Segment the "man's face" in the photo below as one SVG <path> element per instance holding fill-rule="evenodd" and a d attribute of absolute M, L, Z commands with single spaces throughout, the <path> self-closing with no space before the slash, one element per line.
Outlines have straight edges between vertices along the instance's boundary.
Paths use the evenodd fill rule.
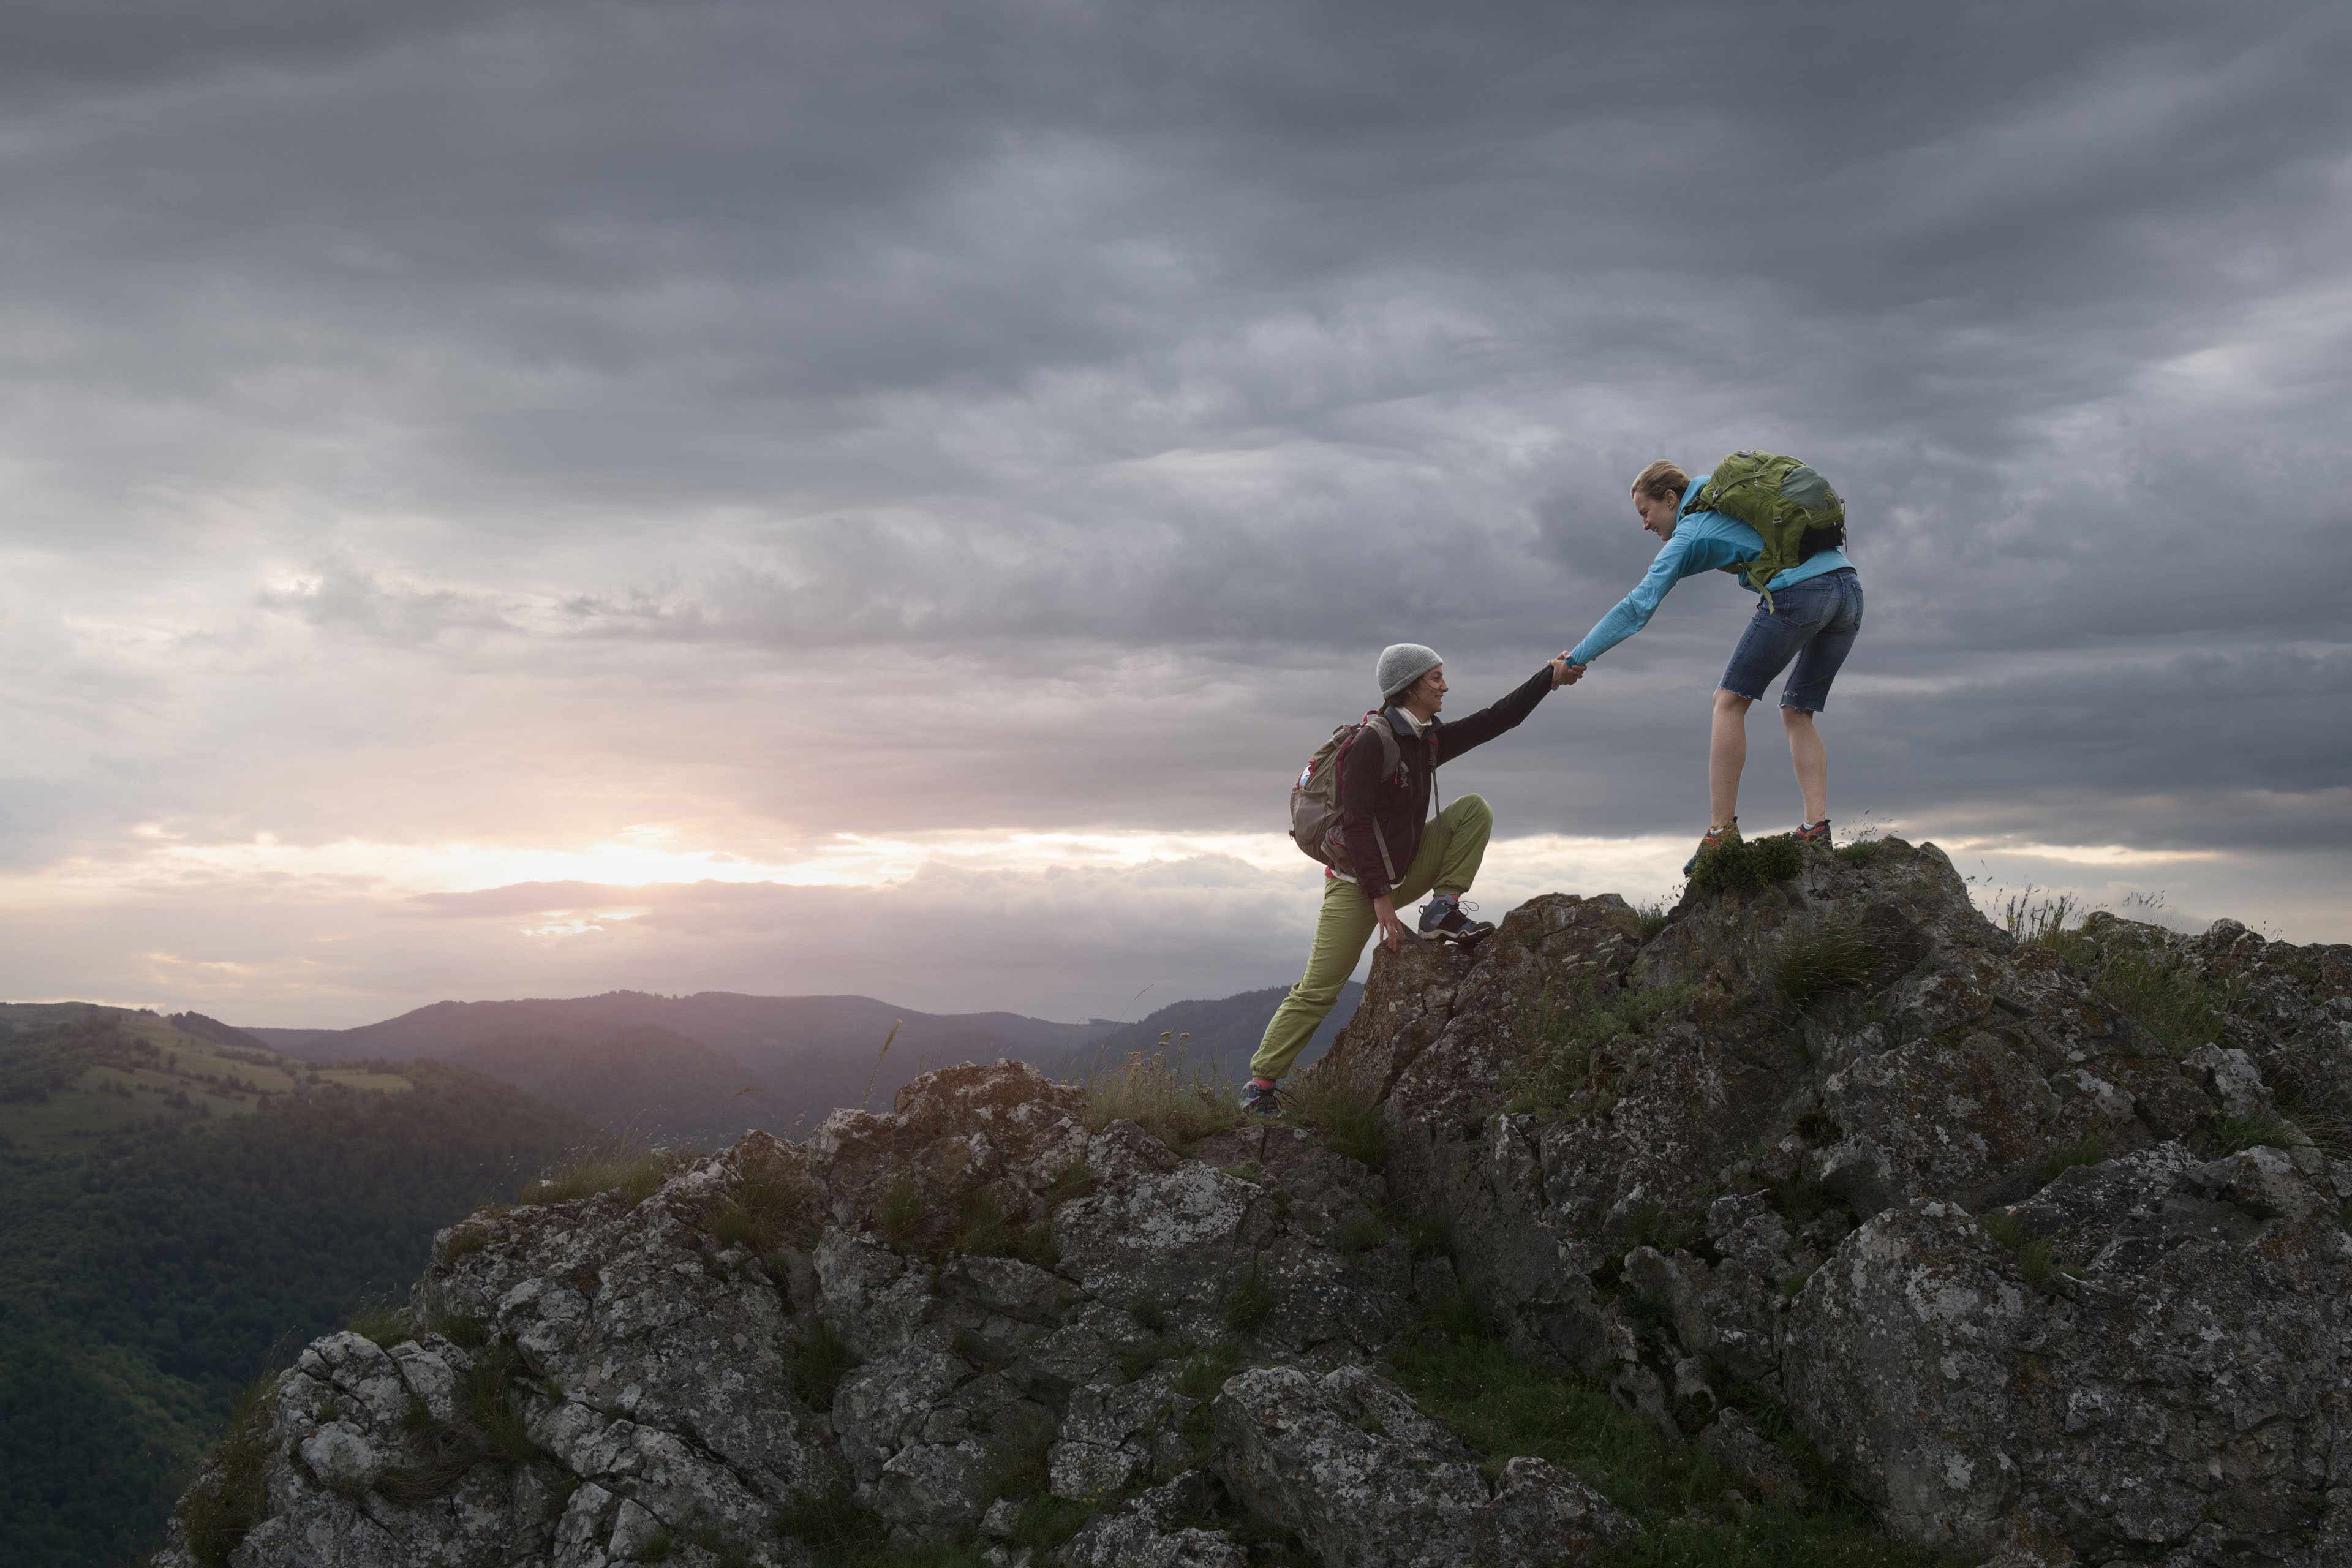
<path fill-rule="evenodd" d="M 1652 496 L 1636 491 L 1633 499 L 1643 527 L 1657 535 L 1662 541 L 1670 539 L 1675 528 L 1679 505 L 1678 498 Z"/>

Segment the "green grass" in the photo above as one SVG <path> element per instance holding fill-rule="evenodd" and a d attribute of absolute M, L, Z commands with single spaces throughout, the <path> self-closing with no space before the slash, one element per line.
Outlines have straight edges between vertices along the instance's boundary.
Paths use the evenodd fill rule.
<path fill-rule="evenodd" d="M 1837 848 L 1832 852 L 1841 862 L 1858 867 L 1866 867 L 1874 861 L 1884 853 L 1887 847 L 1884 841 L 1876 838 L 1861 838 Z"/>
<path fill-rule="evenodd" d="M 1414 1257 L 1421 1258 L 1451 1257 L 1454 1245 L 1454 1224 L 1451 1216 L 1441 1212 L 1425 1211 L 1409 1216 L 1401 1226 Z"/>
<path fill-rule="evenodd" d="M 1832 1489 L 1810 1510 L 1778 1500 L 1755 1504 L 1738 1519 L 1719 1510 L 1732 1479 L 1697 1446 L 1672 1440 L 1596 1386 L 1547 1371 L 1517 1356 L 1482 1326 L 1474 1308 L 1430 1322 L 1390 1363 L 1399 1381 L 1423 1408 L 1494 1461 L 1526 1454 L 1542 1457 L 1586 1480 L 1644 1527 L 1641 1538 L 1593 1559 L 1610 1568 L 1946 1568 L 1957 1559 L 1886 1538 L 1867 1511 Z M 1818 1458 L 1799 1452 L 1800 1469 L 1823 1473 Z"/>
<path fill-rule="evenodd" d="M 1277 1289 L 1259 1258 L 1253 1256 L 1227 1286 L 1223 1305 L 1223 1315 L 1227 1326 L 1236 1332 L 1246 1332 L 1258 1325 L 1269 1315 L 1279 1300 Z"/>
<path fill-rule="evenodd" d="M 488 1327 L 478 1318 L 469 1313 L 452 1312 L 438 1314 L 427 1319 L 423 1326 L 425 1332 L 437 1334 L 460 1349 L 476 1350 L 487 1344 L 490 1337 Z"/>
<path fill-rule="evenodd" d="M 1127 1307 L 1128 1314 L 1154 1335 L 1164 1333 L 1170 1323 L 1169 1310 L 1161 1295 L 1154 1289 L 1147 1289 L 1136 1295 Z"/>
<path fill-rule="evenodd" d="M 2000 923 L 2022 944 L 2045 948 L 2087 971 L 2094 996 L 2130 1019 L 2177 1059 L 2221 1037 L 2231 996 L 2230 987 L 2209 981 L 2163 952 L 2119 944 L 2104 945 L 2070 922 L 2084 912 L 2071 896 L 2037 897 L 2032 889 L 2005 901 Z"/>
<path fill-rule="evenodd" d="M 369 1303 L 356 1313 L 347 1324 L 348 1329 L 386 1350 L 414 1338 L 416 1331 L 414 1316 L 405 1305 L 385 1300 Z"/>
<path fill-rule="evenodd" d="M 1775 1182 L 1770 1189 L 1769 1201 L 1773 1208 L 1794 1226 L 1800 1228 L 1840 1203 L 1835 1194 L 1819 1182 L 1808 1176 L 1798 1174 Z"/>
<path fill-rule="evenodd" d="M 1672 906 L 1662 899 L 1632 906 L 1639 924 L 1640 941 L 1646 942 L 1659 933 L 1670 921 L 1673 910 Z"/>
<path fill-rule="evenodd" d="M 2233 1153 L 2257 1147 L 2269 1147 L 2289 1152 L 2305 1141 L 2294 1122 L 2275 1114 L 2261 1113 L 2243 1116 L 2225 1116 L 2215 1119 L 2215 1137 L 2224 1153 Z"/>
<path fill-rule="evenodd" d="M 804 1248 L 814 1245 L 822 1229 L 821 1195 L 811 1183 L 775 1163 L 763 1163 L 739 1173 L 726 1194 L 711 1207 L 705 1224 L 721 1246 L 743 1247 L 763 1256 L 789 1247 Z"/>
<path fill-rule="evenodd" d="M 892 1245 L 902 1248 L 914 1243 L 925 1215 L 925 1205 L 919 1187 L 909 1178 L 901 1176 L 885 1194 L 876 1212 L 876 1229 Z"/>
<path fill-rule="evenodd" d="M 1163 1338 L 1155 1335 L 1122 1347 L 1117 1352 L 1115 1358 L 1122 1381 L 1132 1383 L 1169 1358 L 1175 1347 Z"/>
<path fill-rule="evenodd" d="M 1780 942 L 1774 963 L 1774 984 L 1780 996 L 1792 1007 L 1802 1010 L 1824 995 L 1853 988 L 1867 980 L 1882 958 L 1883 943 L 1861 925 L 1840 921 L 1793 932 Z"/>
<path fill-rule="evenodd" d="M 1688 1248 L 1705 1236 L 1704 1212 L 1694 1210 L 1675 1210 L 1646 1197 L 1629 1205 L 1627 1214 L 1629 1247 L 1651 1247 L 1664 1254 Z"/>
<path fill-rule="evenodd" d="M 2046 1294 L 2055 1275 L 2069 1271 L 2057 1260 L 2053 1238 L 2037 1238 L 2011 1214 L 1994 1214 L 1981 1217 L 1979 1226 L 1992 1240 L 2014 1255 L 2029 1286 Z"/>
<path fill-rule="evenodd" d="M 1096 1068 L 1087 1079 L 1085 1121 L 1090 1131 L 1098 1131 L 1116 1119 L 1132 1121 L 1172 1149 L 1181 1150 L 1205 1137 L 1242 1122 L 1237 1090 L 1178 1056 L 1157 1051 L 1130 1053 L 1121 1064 Z"/>
<path fill-rule="evenodd" d="M 1700 893 L 1742 893 L 1759 890 L 1794 878 L 1802 868 L 1802 855 L 1791 835 L 1777 835 L 1760 838 L 1723 843 L 1700 854 L 1688 879 L 1690 890 Z"/>
<path fill-rule="evenodd" d="M 1221 1341 L 1192 1356 L 1187 1362 L 1176 1383 L 1176 1392 L 1187 1398 L 1204 1403 L 1213 1400 L 1225 1382 L 1243 1368 L 1244 1358 L 1240 1344 L 1232 1341 Z"/>
<path fill-rule="evenodd" d="M 277 1379 L 274 1374 L 251 1384 L 238 1399 L 226 1433 L 213 1450 L 205 1476 L 184 1496 L 179 1510 L 192 1555 L 207 1568 L 226 1568 L 233 1552 L 260 1520 L 267 1501 L 266 1479 Z"/>
<path fill-rule="evenodd" d="M 1377 1171 L 1384 1166 L 1387 1152 L 1387 1134 L 1377 1097 L 1377 1088 L 1359 1074 L 1344 1071 L 1328 1058 L 1296 1080 L 1288 1115 L 1317 1131 L 1329 1149 Z"/>
<path fill-rule="evenodd" d="M 2053 1150 L 2037 1163 L 2032 1180 L 2035 1191 L 2046 1185 L 2069 1169 L 2100 1163 L 2108 1158 L 2109 1143 L 2105 1135 L 2094 1133 L 2074 1143 Z"/>
<path fill-rule="evenodd" d="M 501 1342 L 477 1353 L 471 1365 L 458 1375 L 457 1385 L 458 1405 L 469 1425 L 479 1436 L 484 1458 L 505 1464 L 526 1463 L 545 1457 L 545 1451 L 529 1436 L 527 1420 L 517 1397 L 516 1384 L 520 1364 L 519 1352 L 511 1343 Z"/>
<path fill-rule="evenodd" d="M 830 1411 L 838 1385 L 856 1363 L 854 1356 L 843 1337 L 821 1318 L 809 1321 L 785 1352 L 787 1376 L 795 1394 L 813 1409 L 821 1412 Z"/>
<path fill-rule="evenodd" d="M 631 1207 L 653 1194 L 670 1175 L 692 1162 L 692 1152 L 657 1149 L 622 1139 L 612 1139 L 577 1152 L 546 1175 L 524 1186 L 516 1201 L 522 1205 L 547 1205 L 616 1193 Z"/>
<path fill-rule="evenodd" d="M 1337 1228 L 1332 1244 L 1337 1251 L 1352 1256 L 1373 1250 L 1385 1243 L 1391 1235 L 1390 1227 L 1379 1215 L 1369 1213 L 1360 1213 L 1351 1216 Z"/>
<path fill-rule="evenodd" d="M 1081 1162 L 1066 1167 L 1057 1173 L 1044 1194 L 1048 1209 L 1091 1195 L 1099 1185 L 1099 1180 L 1090 1167 Z"/>
<path fill-rule="evenodd" d="M 1596 1061 L 1597 1053 L 1623 1037 L 1646 1036 L 1660 1019 L 1686 1006 L 1695 993 L 1685 984 L 1599 997 L 1589 992 L 1570 1002 L 1546 1001 L 1538 1005 L 1535 1018 L 1538 1047 L 1517 1068 L 1511 1081 L 1514 1109 L 1559 1115 L 1601 1108 L 1613 1101 L 1611 1083 Z"/>

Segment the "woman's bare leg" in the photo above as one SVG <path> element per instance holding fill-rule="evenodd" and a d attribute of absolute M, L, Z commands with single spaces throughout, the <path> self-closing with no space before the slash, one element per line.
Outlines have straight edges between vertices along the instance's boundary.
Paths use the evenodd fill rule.
<path fill-rule="evenodd" d="M 1803 804 L 1804 826 L 1820 822 L 1827 817 L 1826 793 L 1827 764 L 1825 748 L 1811 712 L 1784 707 L 1780 711 Z"/>
<path fill-rule="evenodd" d="M 1752 700 L 1719 688 L 1715 691 L 1709 763 L 1711 828 L 1729 824 L 1736 816 L 1738 787 L 1746 756 L 1745 716 Z"/>

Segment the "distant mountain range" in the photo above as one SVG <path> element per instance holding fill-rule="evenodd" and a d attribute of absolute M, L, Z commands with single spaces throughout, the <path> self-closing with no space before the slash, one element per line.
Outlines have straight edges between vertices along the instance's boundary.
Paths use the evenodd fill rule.
<path fill-rule="evenodd" d="M 1276 986 L 1216 999 L 1182 1001 L 1162 1007 L 1135 1024 L 1120 1026 L 1066 1056 L 1060 1076 L 1081 1077 L 1093 1065 L 1117 1062 L 1131 1052 L 1155 1050 L 1164 1033 L 1179 1063 L 1213 1079 L 1236 1083 L 1244 1076 L 1268 1021 L 1288 988 Z M 1295 1063 L 1293 1072 L 1317 1060 L 1352 1016 L 1362 996 L 1363 985 L 1351 980 L 1344 985 L 1339 1001 Z"/>
<path fill-rule="evenodd" d="M 1182 1053 L 1221 1079 L 1237 1074 L 1284 992 L 1274 988 L 1213 1000 L 1175 1003 L 1132 1025 L 1106 1020 L 1067 1025 L 1005 1012 L 932 1015 L 860 995 L 758 996 L 715 991 L 678 996 L 624 990 L 581 998 L 437 1003 L 380 1023 L 339 1031 L 250 1027 L 240 1032 L 276 1050 L 319 1064 L 421 1058 L 451 1063 L 498 1079 L 601 1124 L 651 1137 L 726 1142 L 756 1126 L 787 1137 L 803 1136 L 836 1106 L 887 1105 L 904 1082 L 937 1066 L 1011 1056 L 1061 1077 L 1081 1077 L 1099 1061 L 1155 1046 L 1160 1031 L 1192 1035 Z M 1305 1060 L 1312 1058 L 1351 1013 L 1361 988 L 1351 984 Z"/>

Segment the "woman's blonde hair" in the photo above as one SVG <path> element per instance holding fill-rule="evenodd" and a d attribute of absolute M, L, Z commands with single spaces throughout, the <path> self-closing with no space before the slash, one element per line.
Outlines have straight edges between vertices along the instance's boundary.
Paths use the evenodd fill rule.
<path fill-rule="evenodd" d="M 1688 489 L 1691 480 L 1685 471 L 1670 460 L 1662 458 L 1652 462 L 1638 474 L 1631 488 L 1632 493 L 1657 499 L 1679 500 Z"/>

